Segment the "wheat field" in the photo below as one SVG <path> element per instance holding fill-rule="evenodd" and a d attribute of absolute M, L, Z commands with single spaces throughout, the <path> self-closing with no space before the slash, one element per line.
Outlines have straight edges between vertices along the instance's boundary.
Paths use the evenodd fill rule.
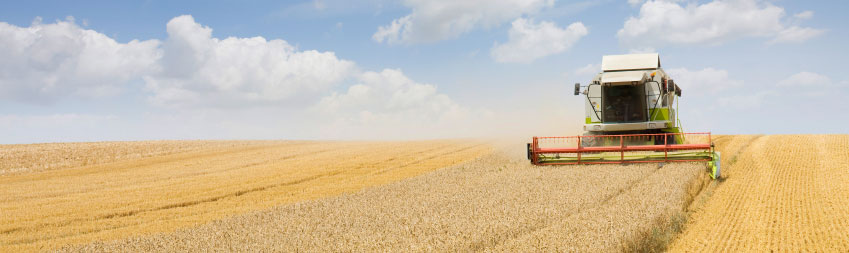
<path fill-rule="evenodd" d="M 849 252 L 849 135 L 770 135 L 766 136 L 725 136 L 716 141 L 730 148 L 723 153 L 725 181 L 719 185 L 704 204 L 693 211 L 690 219 L 683 232 L 671 245 L 671 251 L 677 252 L 756 251 L 771 251 L 794 252 L 802 251 L 825 252 Z"/>
<path fill-rule="evenodd" d="M 509 152 L 498 151 L 480 158 L 404 180 L 340 196 L 304 201 L 220 220 L 175 232 L 63 248 L 63 251 L 127 252 L 148 251 L 305 251 L 309 252 L 360 251 L 491 251 L 504 252 L 527 251 L 608 251 L 639 250 L 651 234 L 676 222 L 688 204 L 708 181 L 704 165 L 699 163 L 620 165 L 561 166 L 532 166 L 524 158 L 524 149 L 513 149 Z"/>
<path fill-rule="evenodd" d="M 717 150 L 722 152 L 723 179 L 710 181 L 703 163 L 559 166 L 534 166 L 527 163 L 522 145 L 465 140 L 394 142 L 242 141 L 174 141 L 3 145 L 0 154 L 0 252 L 55 250 L 74 252 L 205 251 L 453 251 L 521 252 L 526 251 L 655 251 L 668 249 L 675 252 L 754 251 L 849 251 L 849 160 L 849 135 L 728 135 L 714 138 Z"/>
<path fill-rule="evenodd" d="M 207 141 L 186 140 L 182 141 L 151 141 L 117 142 L 62 143 L 47 143 L 20 145 L 0 145 L 0 176 L 16 174 L 60 169 L 90 165 L 100 164 L 124 160 L 166 155 L 176 153 L 196 151 L 201 150 L 208 151 L 217 150 L 221 151 L 238 147 L 251 146 L 271 145 L 280 143 L 273 141 Z"/>
<path fill-rule="evenodd" d="M 64 246 L 154 233 L 169 232 L 248 212 L 300 201 L 337 195 L 414 176 L 474 158 L 490 152 L 489 144 L 478 141 L 436 140 L 438 141 L 384 142 L 244 141 L 230 142 L 225 141 L 72 143 L 58 144 L 4 145 L 0 164 L 5 172 L 0 178 L 0 252 L 10 252 L 55 249 Z"/>

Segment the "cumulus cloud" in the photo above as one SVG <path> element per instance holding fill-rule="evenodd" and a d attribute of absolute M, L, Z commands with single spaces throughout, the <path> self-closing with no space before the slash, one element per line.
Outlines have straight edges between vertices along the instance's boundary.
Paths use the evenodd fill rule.
<path fill-rule="evenodd" d="M 666 70 L 678 85 L 686 92 L 690 94 L 716 94 L 723 91 L 735 88 L 739 88 L 743 85 L 742 81 L 737 80 L 730 78 L 728 72 L 725 70 L 710 68 L 705 68 L 701 70 L 691 70 L 684 68 L 675 68 Z"/>
<path fill-rule="evenodd" d="M 269 40 L 262 37 L 241 38 L 231 37 L 221 39 L 213 37 L 211 28 L 199 24 L 189 15 L 172 18 L 166 25 L 167 37 L 164 41 L 152 40 L 120 43 L 97 31 L 82 29 L 70 20 L 44 25 L 38 21 L 26 29 L 0 22 L 0 99 L 28 102 L 39 99 L 51 101 L 64 97 L 83 95 L 110 95 L 99 91 L 112 89 L 121 90 L 133 82 L 144 83 L 142 90 L 152 104 L 169 108 L 167 115 L 144 115 L 158 123 L 140 129 L 165 124 L 169 128 L 191 127 L 180 131 L 194 137 L 226 136 L 237 137 L 286 136 L 279 133 L 287 130 L 318 138 L 348 138 L 352 136 L 380 138 L 411 138 L 459 136 L 457 131 L 474 120 L 468 113 L 488 114 L 483 110 L 473 110 L 460 105 L 438 91 L 436 85 L 415 82 L 398 70 L 388 69 L 378 72 L 360 70 L 354 62 L 338 58 L 334 53 L 299 49 L 280 39 Z M 84 131 L 90 122 L 114 122 L 110 119 L 80 114 L 63 114 L 40 117 L 0 115 L 0 126 L 44 125 L 41 132 L 51 132 L 49 125 L 60 126 L 66 123 Z M 394 130 L 395 136 L 384 136 Z M 255 135 L 242 133 L 247 129 Z M 334 92 L 346 88 L 347 92 Z"/>
<path fill-rule="evenodd" d="M 42 24 L 39 17 L 28 27 L 20 27 L 0 21 L 0 98 L 27 103 L 49 103 L 66 96 L 96 97 L 115 94 L 121 90 L 123 84 L 132 79 L 155 70 L 155 62 L 161 57 L 160 42 L 156 40 L 137 41 L 133 40 L 127 43 L 120 43 L 96 31 L 82 28 L 73 22 L 73 18 L 69 17 L 66 21 L 58 21 L 52 24 Z"/>
<path fill-rule="evenodd" d="M 461 1 L 447 0 L 407 0 L 404 4 L 412 9 L 412 14 L 393 20 L 390 24 L 379 27 L 377 32 L 373 34 L 373 39 L 378 42 L 385 42 L 390 44 L 401 43 L 423 43 L 455 38 L 462 34 L 479 27 L 489 28 L 517 18 L 524 14 L 530 14 L 535 13 L 544 8 L 553 6 L 554 0 L 514 0 L 498 1 L 476 0 Z"/>
<path fill-rule="evenodd" d="M 167 24 L 167 39 L 161 42 L 157 40 L 119 42 L 101 33 L 79 27 L 71 19 L 50 24 L 41 24 L 38 19 L 29 27 L 20 27 L 0 22 L 0 92 L 0 98 L 28 103 L 47 103 L 66 97 L 113 95 L 134 80 L 143 81 L 153 103 L 158 105 L 182 107 L 204 107 L 208 106 L 235 107 L 271 104 L 310 103 L 358 72 L 353 62 L 337 58 L 333 52 L 301 51 L 283 40 L 267 40 L 263 37 L 241 38 L 232 37 L 221 39 L 212 37 L 212 29 L 199 24 L 189 15 L 172 18 Z"/>
<path fill-rule="evenodd" d="M 323 98 L 313 109 L 327 118 L 334 119 L 331 123 L 323 128 L 332 132 L 326 134 L 335 135 L 351 131 L 373 135 L 376 138 L 397 135 L 393 137 L 416 136 L 425 133 L 439 135 L 440 130 L 458 131 L 457 126 L 485 115 L 489 113 L 481 110 L 478 116 L 471 116 L 472 110 L 456 103 L 446 95 L 439 93 L 435 85 L 416 82 L 405 76 L 401 70 L 393 69 L 385 69 L 380 72 L 368 71 L 360 74 L 358 83 L 349 87 L 345 92 L 340 93 L 336 92 Z"/>
<path fill-rule="evenodd" d="M 355 72 L 355 64 L 349 61 L 338 59 L 333 52 L 319 52 L 314 50 L 300 51 L 283 40 L 267 40 L 263 37 L 241 38 L 231 37 L 223 39 L 212 38 L 212 29 L 199 24 L 190 16 L 180 16 L 169 21 L 167 25 L 168 38 L 163 44 L 164 55 L 158 62 L 163 71 L 144 77 L 147 88 L 153 93 L 152 102 L 162 105 L 193 106 L 230 106 L 284 103 L 311 96 L 317 96 L 335 86 Z"/>
<path fill-rule="evenodd" d="M 509 39 L 507 43 L 494 45 L 491 51 L 492 58 L 499 62 L 506 62 L 529 63 L 535 60 L 546 56 L 563 52 L 569 49 L 579 40 L 588 33 L 587 29 L 582 23 L 578 22 L 573 23 L 564 29 L 551 22 L 545 22 L 535 23 L 531 20 L 520 18 L 512 22 L 512 27 L 509 32 Z"/>
<path fill-rule="evenodd" d="M 697 44 L 716 45 L 740 38 L 751 37 L 771 38 L 768 43 L 802 42 L 821 34 L 824 30 L 788 24 L 793 20 L 785 19 L 785 10 L 768 2 L 759 0 L 717 0 L 702 4 L 692 3 L 683 4 L 676 1 L 648 1 L 642 4 L 638 17 L 630 17 L 624 24 L 623 28 L 618 31 L 617 35 L 621 43 L 635 48 L 648 47 L 654 47 L 666 44 L 692 45 Z M 797 19 L 803 19 L 813 17 L 813 12 L 804 12 L 797 15 Z"/>

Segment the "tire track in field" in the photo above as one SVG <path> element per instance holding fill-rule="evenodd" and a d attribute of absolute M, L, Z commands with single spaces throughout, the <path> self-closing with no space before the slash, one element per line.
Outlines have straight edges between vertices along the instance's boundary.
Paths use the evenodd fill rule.
<path fill-rule="evenodd" d="M 295 185 L 312 181 L 325 177 L 335 176 L 341 174 L 346 169 L 337 170 L 311 176 L 288 182 L 279 183 L 268 185 L 260 186 L 228 193 L 221 195 L 170 204 L 152 208 L 140 209 L 100 215 L 93 218 L 82 218 L 64 221 L 56 223 L 47 223 L 37 224 L 37 226 L 67 226 L 81 222 L 92 222 L 92 220 L 104 220 L 127 217 L 145 213 L 160 211 L 177 208 L 188 207 L 217 201 L 228 198 L 241 196 L 245 194 L 263 191 L 274 188 Z M 74 236 L 83 235 L 133 226 L 134 225 L 124 225 L 122 226 L 114 226 L 106 228 L 79 232 L 74 234 L 70 234 L 48 238 L 49 239 L 59 239 Z M 440 150 L 450 146 L 449 144 L 445 144 L 417 152 L 417 154 Z M 332 148 L 318 151 L 311 151 L 307 153 L 314 155 L 340 149 L 338 148 Z M 14 241 L 10 244 L 17 244 L 30 243 L 39 240 L 23 240 L 19 241 Z M 394 158 L 373 164 L 378 165 L 396 159 Z M 235 151 L 227 155 L 237 155 L 245 151 Z M 287 160 L 298 155 L 286 156 L 282 160 Z M 175 219 L 180 217 L 165 217 L 163 220 Z M 456 152 L 470 149 L 470 147 L 455 151 Z M 211 157 L 204 154 L 200 159 Z M 479 147 L 483 145 L 476 145 L 473 147 Z M 250 166 L 239 166 L 246 168 Z M 271 149 L 276 147 L 267 147 Z M 432 158 L 438 157 L 434 155 Z"/>
<path fill-rule="evenodd" d="M 174 154 L 170 154 L 165 156 L 145 157 L 126 161 L 119 161 L 70 169 L 39 172 L 35 172 L 17 177 L 12 177 L 0 178 L 0 182 L 7 184 L 24 182 L 33 183 L 38 183 L 53 180 L 63 180 L 69 177 L 80 177 L 107 172 L 110 173 L 118 173 L 122 171 L 130 171 L 145 167 L 158 166 L 165 164 L 184 163 L 187 161 L 193 161 L 225 156 L 229 156 L 261 150 L 294 146 L 298 146 L 298 144 L 292 144 L 289 143 L 280 145 L 268 145 L 241 147 L 235 150 L 194 151 Z M 51 198 L 60 197 L 71 194 L 79 194 L 98 190 L 113 185 L 126 185 L 126 182 L 143 183 L 137 178 L 123 178 L 117 181 L 106 182 L 106 185 L 96 185 L 73 192 L 61 192 L 52 194 L 33 196 L 15 196 L 15 200 L 26 200 L 36 198 Z"/>
<path fill-rule="evenodd" d="M 292 181 L 240 190 L 221 195 L 199 199 L 174 203 L 151 208 L 147 208 L 103 214 L 92 217 L 83 217 L 72 219 L 66 219 L 60 222 L 50 222 L 33 224 L 33 227 L 59 227 L 72 225 L 76 223 L 89 222 L 93 220 L 107 220 L 117 218 L 122 218 L 145 213 L 192 206 L 221 200 L 226 198 L 237 197 L 248 193 L 257 192 L 276 187 L 289 186 L 307 182 L 323 177 L 335 175 L 341 173 L 341 171 L 334 171 L 336 172 L 316 175 Z M 224 170 L 219 170 L 216 172 L 223 172 L 238 169 L 242 169 L 269 163 L 269 161 L 284 161 L 297 157 L 302 154 L 283 156 L 279 159 L 268 159 L 261 162 L 240 165 L 235 168 L 228 167 Z M 134 225 L 126 225 L 124 226 L 115 226 L 107 228 L 84 231 L 79 232 L 62 236 L 49 237 L 44 239 L 59 239 L 68 237 L 88 234 L 128 227 Z M 10 244 L 18 244 L 31 243 L 42 239 L 24 239 L 26 240 L 11 241 Z M 308 152 L 311 154 L 319 154 L 337 150 L 332 148 Z M 3 230 L 0 234 L 6 234 L 25 229 L 19 226 L 18 228 Z M 230 152 L 226 152 L 227 155 L 237 155 L 241 153 L 257 150 L 252 148 L 247 151 L 243 150 Z M 213 157 L 213 155 L 201 155 L 196 157 L 199 159 Z M 260 147 L 259 149 L 272 149 L 278 147 Z M 177 161 L 194 160 L 190 158 L 179 159 Z M 206 173 L 195 173 L 194 175 L 200 175 L 212 173 L 211 171 Z M 192 175 L 181 175 L 180 178 L 191 177 Z M 166 220 L 179 217 L 167 217 L 162 220 Z M 223 152 L 213 152 L 219 154 Z"/>
<path fill-rule="evenodd" d="M 303 178 L 298 180 L 271 185 L 251 188 L 252 189 L 242 190 L 222 195 L 201 199 L 170 204 L 152 208 L 114 213 L 99 216 L 92 218 L 95 220 L 105 220 L 117 218 L 123 218 L 145 213 L 160 211 L 171 209 L 187 207 L 213 202 L 228 198 L 237 197 L 250 193 L 258 192 L 277 187 L 297 185 L 325 177 L 341 174 L 342 170 Z M 117 229 L 134 226 L 133 224 L 124 224 L 126 225 L 114 226 L 102 229 L 97 229 L 59 236 L 51 237 L 40 239 L 29 239 L 25 240 L 11 241 L 10 245 L 30 243 L 46 239 L 58 239 L 89 234 Z M 67 226 L 82 221 L 91 221 L 90 217 L 83 219 L 78 219 L 62 223 L 46 224 L 39 224 L 39 226 Z M 170 219 L 166 217 L 165 220 Z"/>
<path fill-rule="evenodd" d="M 352 174 L 353 168 L 363 164 L 372 164 L 377 169 L 400 162 L 393 159 L 383 159 L 411 152 L 425 154 L 437 152 L 437 155 L 427 156 L 415 162 L 404 161 L 400 169 L 427 171 L 450 164 L 444 161 L 426 162 L 422 159 L 435 159 L 445 156 L 456 162 L 475 157 L 486 151 L 488 146 L 479 144 L 460 146 L 458 141 L 418 141 L 414 142 L 343 142 L 307 143 L 317 148 L 305 151 L 306 144 L 300 145 L 263 147 L 218 155 L 202 155 L 169 162 L 167 158 L 156 157 L 165 161 L 157 164 L 156 159 L 143 159 L 152 163 L 139 166 L 127 166 L 135 169 L 110 170 L 115 175 L 123 175 L 124 171 L 138 171 L 145 174 L 167 173 L 155 179 L 142 176 L 115 178 L 127 182 L 143 182 L 156 183 L 157 187 L 147 186 L 137 187 L 130 184 L 106 180 L 98 187 L 126 191 L 160 191 L 176 187 L 165 201 L 147 200 L 128 210 L 113 212 L 107 207 L 105 213 L 93 215 L 75 215 L 73 210 L 64 211 L 61 205 L 56 205 L 57 215 L 50 216 L 47 223 L 40 219 L 30 219 L 22 215 L 13 222 L 0 225 L 0 251 L 10 250 L 14 251 L 37 248 L 51 248 L 69 243 L 126 234 L 132 234 L 131 230 L 147 231 L 154 228 L 150 224 L 164 224 L 166 228 L 175 224 L 197 224 L 196 220 L 210 220 L 209 216 L 250 210 L 256 199 L 279 198 L 290 202 L 305 194 L 318 194 L 322 196 L 362 188 L 374 183 L 381 184 L 412 175 L 402 174 L 381 177 L 378 181 L 373 181 L 368 174 Z M 217 187 L 207 192 L 183 194 L 182 188 L 202 189 L 207 185 L 221 180 L 230 181 L 226 187 Z M 52 179 L 62 179 L 57 174 L 92 176 L 102 175 L 91 171 L 75 172 L 70 168 L 47 176 Z M 109 201 L 109 197 L 80 193 L 75 195 L 61 195 L 68 197 L 91 195 L 96 198 L 86 198 L 87 201 Z M 213 181 L 180 183 L 175 181 L 187 179 L 208 179 Z M 238 204 L 242 202 L 250 202 L 246 207 L 237 206 L 218 209 L 220 205 Z M 0 206 L 13 205 L 15 199 L 0 201 Z M 42 233 L 37 231 L 49 227 L 55 228 Z M 180 170 L 186 166 L 194 169 L 184 172 Z M 140 223 L 132 220 L 156 219 Z M 46 195 L 59 196 L 45 189 Z M 5 189 L 0 184 L 0 193 L 13 188 Z M 89 185 L 80 187 L 86 189 L 97 188 Z M 232 172 L 243 176 L 231 177 Z M 360 177 L 352 182 L 349 177 Z M 117 205 L 115 209 L 128 209 Z M 28 226 L 15 226 L 24 222 Z M 293 195 L 285 192 L 298 191 Z M 169 200 L 179 200 L 169 204 Z M 239 159 L 244 156 L 250 159 Z"/>
<path fill-rule="evenodd" d="M 387 167 L 383 169 L 377 170 L 370 174 L 377 175 L 384 174 L 388 172 L 405 168 L 438 158 L 452 153 L 457 153 L 466 151 L 483 146 L 482 144 L 475 144 L 464 147 L 460 147 L 456 149 L 427 156 L 422 158 L 418 158 L 413 160 L 397 166 Z M 434 150 L 429 150 L 426 152 L 420 152 L 416 154 L 422 154 L 430 152 Z M 398 157 L 390 159 L 390 160 L 394 160 Z M 433 149 L 436 150 L 441 150 L 439 149 Z"/>
<path fill-rule="evenodd" d="M 97 215 L 93 217 L 81 217 L 73 219 L 64 219 L 60 222 L 43 222 L 31 225 L 35 227 L 42 226 L 54 227 L 59 226 L 66 226 L 83 222 L 91 222 L 92 219 L 97 220 L 102 220 L 116 218 L 125 217 L 148 212 L 190 206 L 219 200 L 225 198 L 235 196 L 240 196 L 246 193 L 263 190 L 262 187 L 255 187 L 254 189 L 242 190 L 217 196 L 208 197 L 204 197 L 200 200 L 183 201 L 169 204 L 158 207 L 138 209 Z M 224 170 L 216 170 L 216 172 L 224 172 L 239 169 L 244 169 L 264 164 L 268 164 L 271 161 L 285 161 L 299 156 L 302 154 L 296 154 L 278 158 L 266 159 L 260 162 L 245 164 L 234 167 L 224 167 Z M 179 178 L 170 177 L 156 180 L 168 180 L 184 178 L 212 173 L 201 171 L 201 173 L 185 174 L 179 176 Z M 309 151 L 309 153 L 314 155 L 329 152 L 337 149 L 330 148 L 316 151 Z M 226 153 L 231 156 L 239 156 L 249 151 L 242 150 L 241 150 Z M 84 195 L 87 192 L 75 192 L 66 195 L 76 196 Z M 133 184 L 143 184 L 149 181 L 135 179 L 128 179 L 137 181 Z M 302 183 L 297 180 L 290 183 L 281 183 L 280 186 Z M 199 155 L 197 159 L 203 159 L 212 157 L 214 155 Z M 51 201 L 50 204 L 54 206 L 61 206 L 62 202 Z M 7 233 L 21 230 L 23 228 L 19 228 L 14 230 L 8 229 L 0 233 L 6 232 Z M 123 187 L 111 187 L 103 186 L 111 190 L 119 190 Z M 43 198 L 52 198 L 65 195 L 48 195 Z M 259 149 L 272 149 L 279 148 L 277 145 L 272 147 L 265 147 Z M 173 187 L 178 185 L 161 185 L 160 187 Z M 191 159 L 178 159 L 179 162 Z M 110 196 L 102 196 L 103 199 L 108 199 Z M 213 152 L 220 155 L 221 152 Z M 26 198 L 20 200 L 27 200 Z"/>

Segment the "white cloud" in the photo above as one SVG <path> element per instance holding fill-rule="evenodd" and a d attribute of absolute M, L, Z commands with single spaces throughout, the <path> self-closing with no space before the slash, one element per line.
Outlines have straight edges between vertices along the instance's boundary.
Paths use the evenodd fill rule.
<path fill-rule="evenodd" d="M 160 114 L 143 113 L 147 126 L 135 127 L 136 135 L 150 135 L 150 139 L 166 136 L 173 138 L 269 137 L 358 138 L 410 138 L 463 136 L 463 130 L 473 134 L 474 128 L 464 128 L 490 112 L 470 109 L 456 103 L 445 94 L 439 93 L 435 85 L 414 82 L 398 70 L 387 69 L 380 72 L 360 71 L 354 62 L 337 58 L 334 53 L 298 49 L 283 40 L 268 40 L 262 37 L 243 38 L 231 37 L 221 39 L 212 37 L 212 29 L 201 25 L 189 15 L 172 18 L 167 24 L 167 38 L 162 42 L 155 40 L 120 43 L 98 32 L 82 29 L 68 20 L 46 25 L 37 22 L 27 29 L 0 22 L 0 100 L 15 99 L 27 102 L 37 99 L 51 100 L 99 89 L 122 89 L 132 82 L 143 82 L 150 103 L 172 109 Z M 26 142 L 30 140 L 79 140 L 61 137 L 65 135 L 99 140 L 133 131 L 115 120 L 80 114 L 61 114 L 45 116 L 0 115 L 0 127 L 10 128 L 12 134 L 26 130 L 31 135 L 5 139 Z M 146 129 L 175 129 L 185 135 L 167 135 Z M 91 131 L 101 123 L 110 123 L 112 132 Z M 350 82 L 357 82 L 343 93 L 332 93 Z M 57 130 L 67 125 L 70 131 Z"/>
<path fill-rule="evenodd" d="M 377 32 L 372 36 L 373 40 L 380 42 L 386 41 L 387 43 L 392 44 L 400 42 L 400 41 L 410 37 L 410 29 L 405 27 L 410 27 L 411 21 L 412 16 L 406 16 L 401 18 L 394 20 L 388 25 L 379 27 Z"/>
<path fill-rule="evenodd" d="M 769 41 L 770 44 L 781 43 L 800 43 L 824 33 L 824 30 L 805 27 L 793 26 L 780 31 L 775 38 Z"/>
<path fill-rule="evenodd" d="M 784 9 L 765 1 L 757 0 L 716 0 L 704 4 L 690 3 L 684 5 L 671 1 L 647 1 L 641 6 L 639 16 L 629 18 L 617 34 L 620 42 L 631 47 L 653 47 L 669 44 L 691 45 L 696 44 L 718 45 L 732 40 L 749 37 L 773 38 L 768 43 L 801 42 L 823 33 L 824 30 L 785 24 L 792 20 L 784 19 L 785 13 Z M 813 13 L 802 13 L 801 17 L 811 17 Z"/>
<path fill-rule="evenodd" d="M 692 71 L 685 68 L 666 69 L 673 81 L 682 88 L 683 92 L 690 94 L 705 94 L 709 95 L 714 94 L 730 89 L 742 87 L 743 83 L 742 81 L 731 79 L 726 70 L 710 68 L 705 68 L 701 70 Z"/>
<path fill-rule="evenodd" d="M 849 82 L 849 80 L 838 82 L 833 81 L 833 79 L 825 75 L 806 71 L 801 71 L 775 83 L 776 87 L 783 88 L 779 91 L 786 93 L 786 95 L 794 97 L 803 96 L 820 100 L 831 100 L 830 97 L 842 97 L 848 90 L 844 88 Z"/>
<path fill-rule="evenodd" d="M 459 1 L 449 0 L 407 0 L 404 4 L 412 9 L 412 14 L 393 20 L 390 24 L 379 27 L 377 32 L 373 35 L 373 39 L 378 42 L 385 42 L 390 44 L 399 43 L 423 43 L 455 38 L 462 34 L 479 27 L 489 28 L 517 18 L 524 14 L 530 14 L 535 13 L 544 8 L 553 6 L 555 0 L 514 0 L 498 1 L 476 0 Z"/>
<path fill-rule="evenodd" d="M 191 16 L 180 16 L 169 21 L 167 25 L 168 38 L 163 44 L 164 55 L 158 63 L 162 66 L 162 71 L 145 77 L 146 86 L 153 94 L 152 101 L 158 105 L 179 106 L 215 106 L 234 107 L 267 104 L 285 103 L 317 96 L 337 85 L 355 72 L 355 64 L 349 61 L 338 59 L 333 52 L 299 51 L 284 40 L 267 40 L 261 37 L 243 38 L 230 37 L 223 39 L 218 39 L 211 36 L 212 30 L 195 22 Z"/>
<path fill-rule="evenodd" d="M 354 121 L 360 123 L 366 123 L 372 119 L 390 116 L 407 120 L 427 122 L 449 119 L 456 119 L 463 116 L 465 109 L 455 103 L 447 96 L 438 92 L 435 85 L 418 83 L 405 76 L 399 69 L 385 69 L 380 72 L 365 72 L 359 78 L 359 83 L 348 88 L 347 92 L 341 94 L 335 93 L 322 99 L 315 108 L 322 112 L 334 115 L 342 115 L 355 116 L 345 120 Z"/>
<path fill-rule="evenodd" d="M 385 69 L 380 72 L 365 72 L 360 75 L 358 84 L 351 86 L 343 93 L 334 93 L 323 98 L 313 109 L 321 114 L 324 118 L 333 119 L 324 128 L 329 136 L 343 135 L 349 132 L 355 132 L 376 138 L 418 136 L 422 133 L 440 135 L 446 130 L 457 131 L 457 125 L 477 117 L 470 117 L 471 109 L 459 105 L 453 101 L 446 95 L 438 92 L 436 86 L 429 84 L 418 83 L 410 79 L 399 70 L 393 69 Z"/>
<path fill-rule="evenodd" d="M 495 44 L 491 50 L 492 57 L 498 62 L 508 62 L 529 63 L 535 60 L 546 56 L 563 52 L 572 47 L 577 41 L 588 33 L 586 27 L 580 22 L 573 23 L 564 29 L 551 22 L 545 22 L 535 23 L 531 20 L 520 18 L 512 22 L 512 27 L 509 32 L 509 41 L 503 44 Z"/>
<path fill-rule="evenodd" d="M 814 13 L 813 11 L 807 10 L 809 11 L 805 11 L 795 14 L 794 13 L 794 17 L 800 19 L 809 19 L 813 17 Z"/>
<path fill-rule="evenodd" d="M 601 64 L 587 64 L 586 66 L 579 68 L 574 71 L 576 75 L 583 76 L 588 76 L 597 74 L 602 71 L 601 70 Z"/>
<path fill-rule="evenodd" d="M 69 17 L 66 21 L 58 21 L 53 24 L 41 24 L 41 19 L 37 18 L 30 27 L 20 27 L 0 21 L 0 98 L 27 103 L 49 103 L 63 97 L 71 96 L 94 97 L 114 94 L 120 91 L 127 81 L 154 70 L 154 62 L 162 55 L 158 47 L 160 42 L 156 40 L 139 41 L 133 40 L 127 43 L 120 43 L 111 38 L 95 31 L 81 28 L 73 22 L 73 18 Z"/>
<path fill-rule="evenodd" d="M 666 69 L 666 71 L 674 81 L 682 90 L 682 96 L 677 100 L 680 107 L 680 116 L 685 126 L 701 125 L 698 129 L 708 130 L 712 127 L 707 127 L 722 119 L 730 120 L 727 110 L 745 110 L 761 107 L 775 97 L 777 93 L 771 90 L 747 84 L 740 80 L 731 77 L 726 70 L 708 67 L 698 70 L 692 70 L 685 68 Z"/>
<path fill-rule="evenodd" d="M 729 107 L 737 109 L 747 109 L 758 108 L 764 104 L 766 97 L 774 96 L 778 93 L 771 91 L 760 91 L 754 93 L 748 94 L 730 95 L 717 98 L 718 105 L 725 107 Z"/>
<path fill-rule="evenodd" d="M 183 107 L 202 106 L 238 107 L 268 104 L 293 103 L 311 103 L 357 72 L 355 63 L 337 58 L 333 52 L 300 51 L 283 40 L 267 40 L 261 37 L 220 39 L 212 37 L 212 29 L 196 23 L 190 15 L 174 17 L 167 25 L 168 38 L 163 42 L 157 40 L 118 42 L 101 33 L 81 28 L 72 22 L 72 18 L 52 24 L 41 24 L 39 18 L 29 27 L 24 28 L 0 22 L 0 76 L 0 99 L 16 100 L 27 103 L 48 103 L 64 97 L 83 97 L 113 95 L 124 88 L 132 80 L 143 80 L 148 91 L 152 93 L 150 100 L 159 105 Z"/>
<path fill-rule="evenodd" d="M 828 87 L 832 86 L 832 81 L 829 77 L 819 74 L 811 72 L 804 71 L 795 74 L 785 79 L 778 82 L 777 85 L 781 87 L 792 87 L 801 88 Z"/>

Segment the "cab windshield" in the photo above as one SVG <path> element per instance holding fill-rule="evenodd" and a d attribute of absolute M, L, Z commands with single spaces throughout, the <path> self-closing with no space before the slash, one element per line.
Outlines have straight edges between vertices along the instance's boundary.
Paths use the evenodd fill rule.
<path fill-rule="evenodd" d="M 646 121 L 646 110 L 645 83 L 634 85 L 606 85 L 602 86 L 602 121 L 605 123 L 617 123 Z"/>

